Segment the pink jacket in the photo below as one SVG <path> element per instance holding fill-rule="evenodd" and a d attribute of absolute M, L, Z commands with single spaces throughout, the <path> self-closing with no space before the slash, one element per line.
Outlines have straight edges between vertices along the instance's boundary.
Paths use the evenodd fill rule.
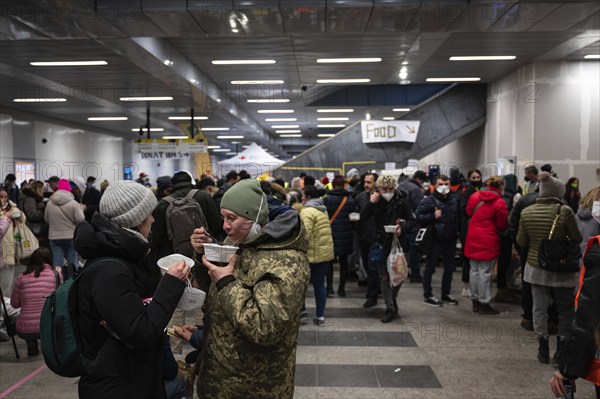
<path fill-rule="evenodd" d="M 39 333 L 40 329 L 40 317 L 45 300 L 56 288 L 56 280 L 54 270 L 50 265 L 46 264 L 38 278 L 34 277 L 34 272 L 19 275 L 15 282 L 11 298 L 11 306 L 17 308 L 21 308 L 20 314 L 17 320 L 16 327 L 17 331 L 21 333 Z M 62 278 L 59 273 L 60 282 L 62 282 Z"/>

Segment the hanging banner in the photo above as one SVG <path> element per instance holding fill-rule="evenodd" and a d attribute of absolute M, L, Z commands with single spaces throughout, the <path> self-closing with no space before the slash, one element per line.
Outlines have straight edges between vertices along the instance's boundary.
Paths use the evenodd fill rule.
<path fill-rule="evenodd" d="M 207 153 L 207 143 L 202 137 L 191 139 L 176 140 L 154 139 L 138 139 L 134 140 L 134 152 L 139 155 L 143 159 L 188 159 L 196 153 Z"/>
<path fill-rule="evenodd" d="M 385 121 L 370 120 L 368 121 L 361 121 L 362 143 L 407 142 L 413 143 L 416 142 L 420 121 L 407 121 L 403 120 Z"/>

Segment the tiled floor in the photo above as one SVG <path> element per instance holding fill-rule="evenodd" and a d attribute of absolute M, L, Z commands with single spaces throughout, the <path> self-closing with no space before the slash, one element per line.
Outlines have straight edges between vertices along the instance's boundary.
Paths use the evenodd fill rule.
<path fill-rule="evenodd" d="M 553 398 L 547 382 L 553 371 L 552 366 L 539 364 L 536 359 L 537 344 L 532 334 L 519 327 L 520 309 L 515 305 L 497 304 L 501 314 L 497 316 L 483 316 L 472 313 L 469 301 L 461 297 L 459 306 L 430 307 L 423 304 L 420 284 L 406 283 L 400 291 L 398 300 L 401 318 L 386 324 L 379 322 L 384 310 L 383 300 L 372 309 L 363 309 L 364 290 L 349 282 L 346 298 L 328 298 L 325 327 L 317 327 L 311 323 L 302 326 L 298 342 L 295 399 L 370 399 L 407 398 L 456 399 Z M 15 359 L 11 342 L 0 343 L 0 398 L 15 399 L 77 399 L 77 379 L 62 379 L 46 369 L 36 374 L 43 364 L 41 357 L 27 358 L 24 341 L 16 339 L 22 358 Z M 578 381 L 576 399 L 595 398 L 593 386 L 586 381 Z M 314 313 L 314 297 L 310 291 L 306 301 L 311 320 Z M 462 286 L 459 273 L 454 273 L 454 292 L 459 293 Z M 440 272 L 434 275 L 434 293 L 439 294 Z M 23 383 L 6 395 L 7 390 L 19 383 Z M 556 346 L 553 338 L 550 349 Z"/>

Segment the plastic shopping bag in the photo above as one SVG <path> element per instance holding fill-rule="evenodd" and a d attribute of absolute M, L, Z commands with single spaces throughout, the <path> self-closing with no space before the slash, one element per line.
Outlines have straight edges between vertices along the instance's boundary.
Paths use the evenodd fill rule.
<path fill-rule="evenodd" d="M 26 224 L 21 221 L 16 223 L 14 234 L 16 254 L 16 258 L 20 261 L 27 258 L 31 256 L 35 250 L 39 248 L 39 243 L 33 232 L 29 228 Z"/>
<path fill-rule="evenodd" d="M 387 268 L 390 280 L 390 286 L 395 287 L 403 283 L 406 279 L 408 275 L 408 271 L 407 262 L 402 249 L 398 237 L 394 236 L 393 240 L 392 247 L 390 254 L 387 259 Z"/>

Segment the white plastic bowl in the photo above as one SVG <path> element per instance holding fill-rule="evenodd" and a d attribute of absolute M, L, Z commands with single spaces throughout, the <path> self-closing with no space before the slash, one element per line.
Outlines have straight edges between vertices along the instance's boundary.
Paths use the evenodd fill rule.
<path fill-rule="evenodd" d="M 384 225 L 385 232 L 388 233 L 395 233 L 396 231 L 396 225 Z"/>
<path fill-rule="evenodd" d="M 360 221 L 360 213 L 356 212 L 353 212 L 348 215 L 349 219 L 349 221 L 353 222 Z"/>
<path fill-rule="evenodd" d="M 165 274 L 169 269 L 171 267 L 179 261 L 184 260 L 187 265 L 191 268 L 194 266 L 194 261 L 190 258 L 186 256 L 179 254 L 172 254 L 157 260 L 157 264 L 160 268 L 162 274 Z"/>
<path fill-rule="evenodd" d="M 206 259 L 211 262 L 215 262 L 223 264 L 227 264 L 235 254 L 239 247 L 234 246 L 224 245 L 220 245 L 212 243 L 203 245 L 205 253 Z"/>

